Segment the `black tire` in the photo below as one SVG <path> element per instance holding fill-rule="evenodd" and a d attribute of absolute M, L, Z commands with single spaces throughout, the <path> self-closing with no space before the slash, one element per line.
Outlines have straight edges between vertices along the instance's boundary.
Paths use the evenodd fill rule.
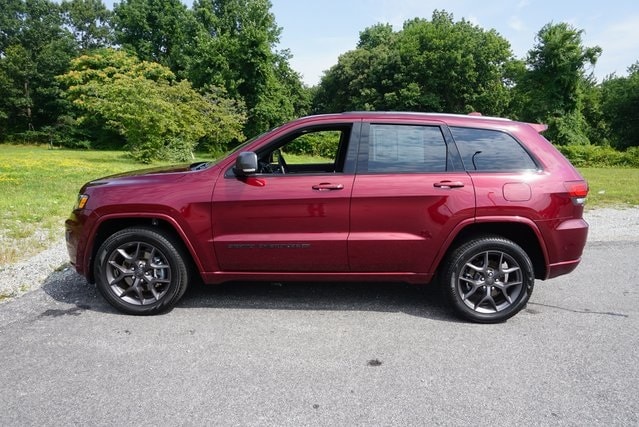
<path fill-rule="evenodd" d="M 465 319 L 480 323 L 496 323 L 505 321 L 516 314 L 525 307 L 532 293 L 534 285 L 534 273 L 531 261 L 525 251 L 512 241 L 497 236 L 482 236 L 474 239 L 454 249 L 447 258 L 441 271 L 440 280 L 445 294 L 456 314 Z"/>
<path fill-rule="evenodd" d="M 157 314 L 168 310 L 174 306 L 184 294 L 189 282 L 189 269 L 182 245 L 172 236 L 160 230 L 141 227 L 122 229 L 107 238 L 99 248 L 94 266 L 95 278 L 98 290 L 111 305 L 124 313 L 136 315 L 148 315 Z"/>

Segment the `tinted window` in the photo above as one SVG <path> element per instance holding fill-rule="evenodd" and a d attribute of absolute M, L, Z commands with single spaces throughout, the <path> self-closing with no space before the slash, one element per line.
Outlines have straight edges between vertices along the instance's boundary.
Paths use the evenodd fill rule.
<path fill-rule="evenodd" d="M 490 171 L 511 170 L 534 170 L 538 168 L 533 159 L 513 137 L 503 132 L 481 129 L 459 128 L 451 127 L 451 131 L 461 155 L 466 170 Z"/>
<path fill-rule="evenodd" d="M 443 136 L 439 127 L 431 126 L 389 125 L 381 125 L 371 124 L 370 131 L 368 161 L 368 172 L 441 172 L 446 170 L 446 157 L 447 149 Z"/>

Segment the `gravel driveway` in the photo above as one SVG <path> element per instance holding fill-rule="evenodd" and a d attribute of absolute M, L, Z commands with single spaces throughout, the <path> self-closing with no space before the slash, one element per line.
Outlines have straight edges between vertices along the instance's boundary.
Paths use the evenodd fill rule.
<path fill-rule="evenodd" d="M 60 239 L 48 249 L 31 258 L 12 265 L 0 267 L 0 295 L 14 297 L 39 287 L 52 271 L 68 269 L 68 256 L 64 240 Z M 639 206 L 623 209 L 603 208 L 591 210 L 585 213 L 585 217 L 590 226 L 588 242 L 603 241 L 634 241 L 639 240 Z M 5 298 L 6 301 L 12 298 Z"/>

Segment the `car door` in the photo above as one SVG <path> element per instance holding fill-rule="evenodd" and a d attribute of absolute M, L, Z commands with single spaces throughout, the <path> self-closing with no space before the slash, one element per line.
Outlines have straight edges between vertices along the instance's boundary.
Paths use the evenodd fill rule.
<path fill-rule="evenodd" d="M 218 179 L 213 198 L 212 215 L 215 253 L 222 271 L 285 272 L 348 272 L 347 239 L 349 231 L 349 206 L 354 178 L 353 168 L 360 125 L 351 122 L 297 129 L 257 150 L 260 168 L 256 174 L 248 177 L 237 177 L 230 168 Z M 313 144 L 329 146 L 318 154 L 295 155 L 294 152 L 313 152 Z"/>
<path fill-rule="evenodd" d="M 437 122 L 425 123 L 421 121 L 402 123 L 381 120 L 363 123 L 356 177 L 353 187 L 351 210 L 351 231 L 348 244 L 351 270 L 355 272 L 406 272 L 427 273 L 442 244 L 457 224 L 474 216 L 475 196 L 471 179 L 463 169 L 457 152 L 444 125 Z"/>

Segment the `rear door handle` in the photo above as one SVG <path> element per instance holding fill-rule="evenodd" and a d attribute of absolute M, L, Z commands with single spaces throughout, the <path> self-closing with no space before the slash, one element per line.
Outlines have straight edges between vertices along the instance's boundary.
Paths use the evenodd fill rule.
<path fill-rule="evenodd" d="M 432 184 L 437 188 L 458 188 L 465 187 L 463 183 L 459 181 L 442 181 Z"/>
<path fill-rule="evenodd" d="M 345 187 L 344 186 L 343 184 L 319 183 L 321 184 L 313 185 L 312 188 L 313 190 L 322 191 L 328 191 L 341 190 Z"/>

